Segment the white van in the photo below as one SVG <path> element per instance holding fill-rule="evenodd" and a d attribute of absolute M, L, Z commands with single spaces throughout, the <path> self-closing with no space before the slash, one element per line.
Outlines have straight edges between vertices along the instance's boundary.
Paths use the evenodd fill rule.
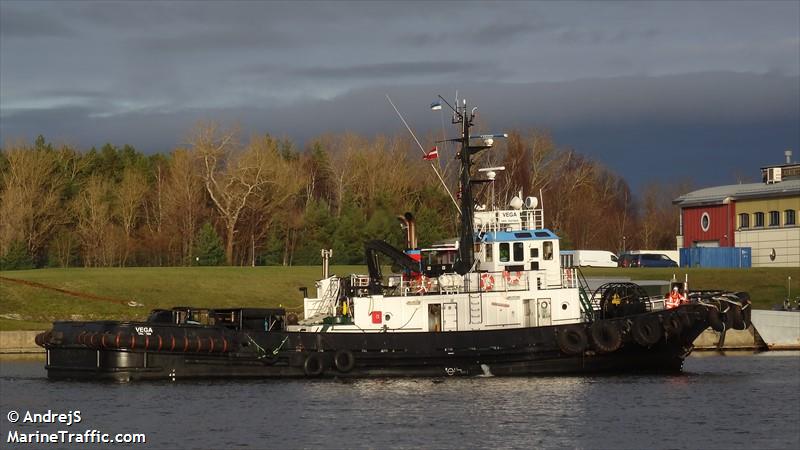
<path fill-rule="evenodd" d="M 613 253 L 608 251 L 596 250 L 575 250 L 573 251 L 561 251 L 562 267 L 580 266 L 585 267 L 618 267 L 618 257 Z"/>

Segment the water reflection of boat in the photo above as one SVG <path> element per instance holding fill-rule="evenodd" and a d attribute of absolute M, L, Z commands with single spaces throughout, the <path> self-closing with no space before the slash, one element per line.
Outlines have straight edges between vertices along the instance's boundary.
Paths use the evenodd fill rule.
<path fill-rule="evenodd" d="M 465 103 L 451 107 L 462 132 L 454 141 L 460 144 L 460 237 L 425 248 L 418 247 L 413 216 L 408 213 L 400 219 L 408 234 L 405 251 L 380 240 L 365 244 L 368 273 L 339 276 L 328 274 L 328 252 L 323 251 L 323 274 L 312 297 L 306 291 L 302 320 L 280 309 L 237 308 L 209 309 L 185 307 L 154 311 L 146 322 L 56 322 L 51 330 L 37 337 L 37 342 L 47 349 L 47 370 L 50 378 L 130 379 L 173 379 L 199 377 L 344 377 L 510 375 L 599 372 L 680 371 L 696 337 L 709 326 L 722 330 L 747 327 L 750 301 L 745 293 L 689 292 L 686 283 L 675 283 L 680 299 L 652 297 L 634 283 L 607 283 L 592 293 L 577 268 L 561 266 L 559 237 L 544 226 L 544 212 L 535 197 L 514 196 L 506 206 L 485 205 L 473 199 L 473 184 L 492 183 L 500 168 L 482 170 L 485 179 L 473 179 L 473 156 L 492 147 L 504 134 L 474 136 L 469 133 L 474 117 Z M 384 277 L 380 257 L 388 258 L 399 272 Z"/>

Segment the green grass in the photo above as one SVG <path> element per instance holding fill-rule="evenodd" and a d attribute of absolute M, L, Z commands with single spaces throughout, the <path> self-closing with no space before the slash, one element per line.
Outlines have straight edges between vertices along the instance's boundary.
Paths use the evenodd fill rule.
<path fill-rule="evenodd" d="M 52 269 L 1 272 L 0 276 L 39 283 L 62 289 L 116 299 L 141 303 L 142 307 L 133 307 L 112 302 L 81 298 L 41 288 L 0 280 L 0 330 L 45 329 L 55 320 L 144 319 L 151 309 L 185 305 L 212 307 L 245 306 L 298 308 L 302 303 L 302 295 L 297 288 L 306 285 L 313 295 L 314 281 L 322 275 L 320 266 L 306 267 L 211 267 Z M 800 295 L 800 269 L 790 268 L 770 269 L 583 269 L 587 277 L 629 277 L 633 279 L 670 280 L 674 272 L 681 280 L 685 272 L 689 274 L 690 288 L 697 289 L 717 288 L 734 291 L 749 291 L 756 307 L 767 309 L 783 300 L 786 295 L 786 276 L 793 277 L 792 295 Z M 344 275 L 354 272 L 366 273 L 364 266 L 336 266 L 331 269 L 333 273 Z"/>
<path fill-rule="evenodd" d="M 1 272 L 0 276 L 34 282 L 70 291 L 140 303 L 142 307 L 133 307 L 113 302 L 81 298 L 46 289 L 0 280 L 0 330 L 43 329 L 56 320 L 144 319 L 151 309 L 185 305 L 208 307 L 227 307 L 232 306 L 297 308 L 302 305 L 302 294 L 297 290 L 301 286 L 309 287 L 309 293 L 314 293 L 314 281 L 321 277 L 321 266 L 309 267 L 208 267 L 47 269 Z M 365 273 L 365 268 L 354 266 L 334 266 L 331 273 L 346 274 L 353 272 Z"/>

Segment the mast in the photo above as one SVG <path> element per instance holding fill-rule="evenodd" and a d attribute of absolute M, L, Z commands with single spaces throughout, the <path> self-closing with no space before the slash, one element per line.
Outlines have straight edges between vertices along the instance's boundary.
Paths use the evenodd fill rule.
<path fill-rule="evenodd" d="M 462 124 L 461 149 L 459 155 L 461 163 L 460 183 L 461 187 L 461 224 L 459 248 L 459 259 L 455 267 L 456 272 L 463 275 L 469 272 L 474 262 L 474 251 L 473 224 L 474 208 L 471 184 L 471 153 L 469 143 L 469 130 L 472 124 L 473 114 L 467 115 L 466 99 L 461 106 L 456 105 L 457 109 L 453 122 Z"/>
<path fill-rule="evenodd" d="M 494 138 L 507 138 L 507 133 L 470 136 L 470 129 L 474 121 L 476 106 L 469 111 L 465 98 L 459 106 L 457 100 L 455 109 L 439 94 L 439 99 L 445 103 L 454 113 L 452 120 L 452 124 L 461 124 L 461 138 L 447 139 L 447 141 L 461 142 L 461 149 L 458 155 L 461 165 L 460 181 L 461 189 L 461 220 L 458 259 L 454 266 L 456 272 L 463 275 L 470 271 L 474 263 L 474 234 L 473 229 L 474 207 L 472 188 L 473 181 L 471 177 L 471 156 L 481 151 L 492 147 Z M 482 145 L 470 145 L 470 138 L 482 139 Z M 432 110 L 441 110 L 441 105 L 436 102 L 430 106 Z M 474 182 L 479 182 L 487 180 L 477 180 Z"/>

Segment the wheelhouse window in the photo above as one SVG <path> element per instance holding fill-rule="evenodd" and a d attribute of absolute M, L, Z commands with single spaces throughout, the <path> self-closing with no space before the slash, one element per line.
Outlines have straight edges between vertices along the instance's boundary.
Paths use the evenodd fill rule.
<path fill-rule="evenodd" d="M 754 214 L 754 226 L 757 227 L 764 227 L 764 213 L 762 212 L 758 212 Z"/>
<path fill-rule="evenodd" d="M 780 215 L 779 211 L 770 211 L 769 214 L 769 226 L 779 226 L 780 224 Z"/>
<path fill-rule="evenodd" d="M 499 250 L 499 256 L 500 262 L 508 262 L 510 259 L 510 247 L 509 243 L 500 243 Z"/>
<path fill-rule="evenodd" d="M 553 242 L 551 241 L 545 241 L 543 244 L 543 259 L 546 260 L 552 260 L 553 258 Z"/>
<path fill-rule="evenodd" d="M 494 244 L 490 243 L 489 244 L 485 244 L 485 261 L 488 262 L 492 262 L 493 260 L 493 245 Z"/>
<path fill-rule="evenodd" d="M 743 228 L 742 229 L 751 227 L 750 226 L 750 215 L 747 213 L 743 213 L 739 214 L 739 228 Z"/>
<path fill-rule="evenodd" d="M 539 257 L 539 249 L 534 247 L 531 247 L 530 250 L 530 257 L 533 259 L 535 259 Z"/>
<path fill-rule="evenodd" d="M 784 225 L 796 225 L 796 211 L 792 209 L 789 209 L 784 211 Z"/>
<path fill-rule="evenodd" d="M 514 261 L 523 261 L 524 259 L 524 250 L 523 243 L 521 242 L 517 242 L 513 244 L 513 255 Z"/>

